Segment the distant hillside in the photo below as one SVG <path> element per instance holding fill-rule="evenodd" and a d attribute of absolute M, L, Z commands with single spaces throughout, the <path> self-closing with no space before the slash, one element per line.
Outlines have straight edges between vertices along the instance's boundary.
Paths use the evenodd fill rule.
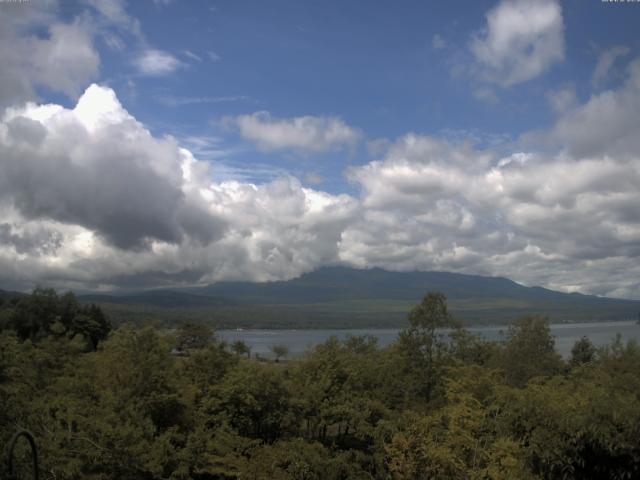
<path fill-rule="evenodd" d="M 379 269 L 361 270 L 329 266 L 291 280 L 265 283 L 241 282 L 223 282 L 197 288 L 149 291 L 126 295 L 85 295 L 80 297 L 83 301 L 100 303 L 118 320 L 144 321 L 152 319 L 170 323 L 187 319 L 208 321 L 218 328 L 252 327 L 259 328 L 297 328 L 396 327 L 405 325 L 407 313 L 428 291 L 439 291 L 447 295 L 451 311 L 467 324 L 504 324 L 522 315 L 533 314 L 547 315 L 554 322 L 566 322 L 635 319 L 640 311 L 640 301 L 621 300 L 577 294 L 568 294 L 537 287 L 526 287 L 505 278 L 489 277 L 442 272 L 391 272 Z"/>
<path fill-rule="evenodd" d="M 505 278 L 470 275 L 445 272 L 391 272 L 376 268 L 363 270 L 338 267 L 326 267 L 290 280 L 264 283 L 240 282 L 222 282 L 199 288 L 189 289 L 191 293 L 221 297 L 234 298 L 244 302 L 268 304 L 313 303 L 360 299 L 377 299 L 384 298 L 416 302 L 428 291 L 436 290 L 445 293 L 449 299 L 492 298 L 502 297 L 520 300 L 564 300 L 575 302 L 578 297 L 583 300 L 608 301 L 619 302 L 619 300 L 576 294 L 567 294 L 538 287 L 526 287 Z"/>
<path fill-rule="evenodd" d="M 0 288 L 0 301 L 11 300 L 11 299 L 20 298 L 24 296 L 25 296 L 25 294 L 20 292 L 1 290 Z"/>
<path fill-rule="evenodd" d="M 78 296 L 83 302 L 104 303 L 108 303 L 124 305 L 147 305 L 162 308 L 198 308 L 217 307 L 233 305 L 238 303 L 230 299 L 218 298 L 214 296 L 192 294 L 184 291 L 164 290 L 153 290 L 133 294 L 121 295 L 87 294 Z"/>

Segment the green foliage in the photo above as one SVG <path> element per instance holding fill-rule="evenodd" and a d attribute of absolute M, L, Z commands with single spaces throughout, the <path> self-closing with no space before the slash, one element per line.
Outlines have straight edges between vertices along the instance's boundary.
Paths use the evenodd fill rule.
<path fill-rule="evenodd" d="M 277 362 L 282 358 L 286 358 L 288 356 L 289 352 L 289 348 L 285 345 L 274 345 L 270 348 Z"/>
<path fill-rule="evenodd" d="M 295 409 L 292 403 L 291 393 L 284 382 L 282 369 L 261 365 L 254 362 L 245 361 L 240 363 L 228 373 L 220 384 L 215 398 L 211 398 L 209 402 L 205 407 L 212 418 L 227 421 L 240 435 L 272 442 L 278 439 L 284 433 L 290 430 L 297 422 Z"/>
<path fill-rule="evenodd" d="M 561 357 L 555 350 L 555 342 L 553 337 L 550 333 L 548 319 L 540 317 L 523 317 L 510 326 L 507 334 L 507 338 L 501 361 L 501 365 L 504 370 L 507 383 L 514 386 L 522 387 L 531 379 L 537 376 L 549 376 L 559 373 L 563 368 L 563 363 Z"/>
<path fill-rule="evenodd" d="M 399 336 L 399 345 L 404 358 L 404 370 L 416 378 L 420 379 L 416 387 L 416 395 L 423 396 L 429 401 L 432 397 L 438 381 L 439 369 L 443 363 L 443 359 L 449 347 L 442 329 L 455 329 L 461 327 L 448 311 L 445 295 L 437 292 L 429 292 L 423 299 L 420 304 L 416 305 L 409 314 L 409 328 L 401 332 Z"/>
<path fill-rule="evenodd" d="M 446 298 L 442 293 L 436 292 L 429 292 L 423 299 L 420 304 L 416 305 L 409 314 L 410 329 L 423 330 L 431 334 L 438 328 L 447 328 L 457 326 L 457 322 L 455 322 L 447 307 Z"/>
<path fill-rule="evenodd" d="M 397 433 L 386 447 L 390 472 L 394 478 L 403 479 L 459 478 L 478 479 L 522 479 L 533 478 L 526 465 L 524 450 L 516 440 L 500 433 L 494 412 L 473 393 L 481 382 L 490 387 L 494 385 L 496 380 L 490 372 L 474 367 L 460 370 L 446 381 L 447 405 L 427 415 L 406 414 L 405 425 L 401 432 Z"/>
<path fill-rule="evenodd" d="M 571 358 L 569 363 L 573 367 L 575 367 L 592 362 L 596 359 L 597 349 L 589 339 L 584 335 L 580 340 L 576 341 L 571 351 Z"/>
<path fill-rule="evenodd" d="M 512 327 L 504 344 L 490 343 L 458 327 L 448 311 L 443 295 L 430 294 L 410 313 L 410 326 L 392 346 L 382 349 L 372 337 L 331 338 L 300 359 L 276 364 L 248 359 L 246 345 L 220 343 L 209 330 L 192 323 L 172 333 L 149 328 L 122 327 L 92 345 L 91 328 L 82 316 L 91 316 L 100 325 L 100 314 L 76 303 L 73 296 L 38 290 L 33 298 L 4 303 L 5 318 L 25 320 L 25 331 L 13 327 L 0 332 L 0 442 L 4 445 L 18 426 L 33 431 L 39 444 L 43 478 L 61 480 L 178 480 L 275 479 L 279 480 L 406 479 L 640 479 L 640 348 L 636 342 L 623 343 L 619 337 L 596 354 L 588 341 L 578 341 L 568 366 L 556 355 L 546 320 L 536 317 L 523 318 Z M 73 333 L 79 324 L 84 334 Z M 0 479 L 7 475 L 0 465 Z"/>
<path fill-rule="evenodd" d="M 232 350 L 238 355 L 247 355 L 247 358 L 250 358 L 251 353 L 251 349 L 245 342 L 241 340 L 236 340 L 231 346 Z"/>
<path fill-rule="evenodd" d="M 204 348 L 212 342 L 213 338 L 213 332 L 211 328 L 203 324 L 189 322 L 185 322 L 178 330 L 176 336 L 176 349 L 180 351 L 185 352 L 192 350 Z"/>
<path fill-rule="evenodd" d="M 99 342 L 106 339 L 111 329 L 111 325 L 101 308 L 95 305 L 80 305 L 73 293 L 68 292 L 60 296 L 52 289 L 35 288 L 33 292 L 5 305 L 6 308 L 0 310 L 0 328 L 14 330 L 21 340 L 39 341 L 48 336 L 60 337 L 65 336 L 69 338 L 80 336 L 84 338 L 89 349 L 96 350 Z"/>
<path fill-rule="evenodd" d="M 257 480 L 323 480 L 337 477 L 329 473 L 333 466 L 330 454 L 320 443 L 311 443 L 298 439 L 289 441 L 281 441 L 273 445 L 261 445 L 253 451 L 250 460 L 243 465 L 239 478 Z"/>
<path fill-rule="evenodd" d="M 559 376 L 531 383 L 524 389 L 502 390 L 498 400 L 502 428 L 511 432 L 520 443 L 526 446 L 525 451 L 531 470 L 542 478 L 562 478 L 589 479 L 610 478 L 614 479 L 637 478 L 640 473 L 640 446 L 637 441 L 638 427 L 640 423 L 640 405 L 637 391 L 631 392 L 616 388 L 617 380 L 601 370 L 580 372 L 567 378 Z"/>
<path fill-rule="evenodd" d="M 461 362 L 466 364 L 487 365 L 494 363 L 500 352 L 499 346 L 495 343 L 484 340 L 480 335 L 471 333 L 467 330 L 462 328 L 457 328 L 450 333 L 450 352 L 452 357 Z"/>

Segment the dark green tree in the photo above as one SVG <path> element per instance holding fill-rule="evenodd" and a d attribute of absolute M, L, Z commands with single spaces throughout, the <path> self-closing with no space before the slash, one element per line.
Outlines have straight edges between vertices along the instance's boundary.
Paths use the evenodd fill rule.
<path fill-rule="evenodd" d="M 9 324 L 22 340 L 28 339 L 36 341 L 52 333 L 52 328 L 55 323 L 60 320 L 59 298 L 54 289 L 35 288 L 31 294 L 21 298 L 13 311 L 12 317 Z"/>
<path fill-rule="evenodd" d="M 552 376 L 562 371 L 563 362 L 560 356 L 555 350 L 555 341 L 550 332 L 548 318 L 536 316 L 528 316 L 520 319 L 510 326 L 507 334 L 507 338 L 500 365 L 504 370 L 507 383 L 514 386 L 522 387 L 532 378 L 538 376 Z"/>
<path fill-rule="evenodd" d="M 408 318 L 410 326 L 399 334 L 399 346 L 405 358 L 405 368 L 412 377 L 418 394 L 428 400 L 432 397 L 434 388 L 438 379 L 439 365 L 443 356 L 447 352 L 446 329 L 452 329 L 459 328 L 459 324 L 448 311 L 445 294 L 437 292 L 428 292 L 420 303 L 411 310 Z"/>
<path fill-rule="evenodd" d="M 589 339 L 585 335 L 581 339 L 577 340 L 572 348 L 571 353 L 570 365 L 573 367 L 592 362 L 596 359 L 597 349 Z"/>
<path fill-rule="evenodd" d="M 281 358 L 285 358 L 288 356 L 289 352 L 289 348 L 285 345 L 274 345 L 270 348 L 272 352 L 275 357 L 275 361 L 278 362 Z"/>
<path fill-rule="evenodd" d="M 92 350 L 97 350 L 98 344 L 107 338 L 111 330 L 111 324 L 100 307 L 96 305 L 92 304 L 80 309 L 71 322 L 69 329 L 69 336 L 72 337 L 79 334 L 83 336 L 87 341 Z"/>
<path fill-rule="evenodd" d="M 23 340 L 39 341 L 48 336 L 72 338 L 77 335 L 81 335 L 86 341 L 90 349 L 96 350 L 99 342 L 105 339 L 111 330 L 111 325 L 101 308 L 96 305 L 81 305 L 71 291 L 59 296 L 54 289 L 36 288 L 31 294 L 21 298 L 14 308 L 10 310 L 7 323 L 17 334 Z"/>
<path fill-rule="evenodd" d="M 214 337 L 214 334 L 211 328 L 203 324 L 187 322 L 180 327 L 176 333 L 176 348 L 180 351 L 186 352 L 192 350 L 204 348 L 211 343 Z"/>
<path fill-rule="evenodd" d="M 299 423 L 296 413 L 292 406 L 292 401 L 290 392 L 285 384 L 281 369 L 272 365 L 264 365 L 257 362 L 251 362 L 245 361 L 229 372 L 219 387 L 217 399 L 212 398 L 207 408 L 211 415 L 219 421 L 229 423 L 240 435 L 272 442 Z"/>
<path fill-rule="evenodd" d="M 249 359 L 251 354 L 251 349 L 245 342 L 241 340 L 236 340 L 231 346 L 232 351 L 236 353 L 236 354 L 240 356 L 246 354 Z"/>

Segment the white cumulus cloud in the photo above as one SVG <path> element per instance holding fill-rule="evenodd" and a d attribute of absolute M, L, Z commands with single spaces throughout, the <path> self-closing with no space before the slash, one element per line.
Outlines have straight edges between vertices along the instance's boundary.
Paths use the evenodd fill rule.
<path fill-rule="evenodd" d="M 543 73 L 554 64 L 564 59 L 564 30 L 561 4 L 555 0 L 501 0 L 501 2 L 486 14 L 487 24 L 485 29 L 474 37 L 471 43 L 471 50 L 485 79 L 506 87 L 527 81 L 536 77 Z"/>
<path fill-rule="evenodd" d="M 551 130 L 541 135 L 531 135 L 532 142 L 541 142 L 565 148 L 571 155 L 579 157 L 596 156 L 614 156 L 620 159 L 624 158 L 637 161 L 640 150 L 640 125 L 638 121 L 638 113 L 640 109 L 640 59 L 636 59 L 628 65 L 626 79 L 620 88 L 600 92 L 593 95 L 583 104 L 565 110 Z"/>
<path fill-rule="evenodd" d="M 250 115 L 241 115 L 237 117 L 225 119 L 228 123 L 237 127 L 241 136 L 246 139 L 253 142 L 263 151 L 286 150 L 286 149 L 312 153 L 318 153 L 345 148 L 352 148 L 361 140 L 361 134 L 359 130 L 349 126 L 341 119 L 334 117 L 326 117 L 306 116 L 283 119 L 274 118 L 267 112 L 257 112 Z"/>
<path fill-rule="evenodd" d="M 12 108 L 5 113 L 0 126 L 0 167 L 4 173 L 0 178 L 0 198 L 10 202 L 23 217 L 31 219 L 48 218 L 63 223 L 79 225 L 93 231 L 109 243 L 122 248 L 143 248 L 152 239 L 173 243 L 180 242 L 183 236 L 190 235 L 205 243 L 219 236 L 223 226 L 196 195 L 187 195 L 182 172 L 183 156 L 172 138 L 156 139 L 123 109 L 112 90 L 92 84 L 71 111 L 58 106 L 28 104 L 22 108 Z"/>
<path fill-rule="evenodd" d="M 604 83 L 607 78 L 610 74 L 618 58 L 623 57 L 629 54 L 630 50 L 627 46 L 622 45 L 618 45 L 601 52 L 599 57 L 591 79 L 592 85 L 596 87 Z"/>
<path fill-rule="evenodd" d="M 162 76 L 171 74 L 183 66 L 182 62 L 169 52 L 156 49 L 144 49 L 134 60 L 134 64 L 140 74 L 152 76 Z"/>
<path fill-rule="evenodd" d="M 373 265 L 394 270 L 439 270 L 507 276 L 531 285 L 544 285 L 562 289 L 566 285 L 579 285 L 582 292 L 640 297 L 640 284 L 635 276 L 640 270 L 635 261 L 630 262 L 624 275 L 615 274 L 615 267 L 624 258 L 637 260 L 640 255 L 640 214 L 635 205 L 640 204 L 640 162 L 614 158 L 606 160 L 567 156 L 562 154 L 544 155 L 518 152 L 504 159 L 490 150 L 478 151 L 468 146 L 451 144 L 431 137 L 409 135 L 399 140 L 384 158 L 352 170 L 351 179 L 362 187 L 361 216 L 343 232 L 339 258 L 347 263 L 364 267 Z M 615 291 L 611 288 L 610 276 L 617 276 Z M 611 265 L 612 271 L 607 272 L 605 265 Z"/>
<path fill-rule="evenodd" d="M 100 63 L 99 55 L 94 45 L 89 23 L 85 19 L 77 18 L 67 23 L 59 21 L 51 12 L 47 3 L 37 3 L 26 8 L 3 9 L 0 19 L 0 94 L 0 108 L 16 103 L 35 98 L 37 87 L 45 87 L 65 94 L 74 98 L 79 95 L 89 81 L 97 76 Z"/>
<path fill-rule="evenodd" d="M 0 264 L 3 284 L 30 285 L 41 282 L 58 286 L 120 286 L 189 283 L 235 278 L 263 280 L 287 278 L 336 260 L 340 234 L 358 209 L 356 200 L 347 195 L 332 195 L 303 187 L 297 179 L 286 176 L 262 185 L 232 181 L 215 182 L 209 163 L 199 161 L 172 138 L 155 138 L 122 107 L 112 89 L 92 84 L 73 109 L 32 103 L 6 110 L 0 123 L 0 228 Z"/>

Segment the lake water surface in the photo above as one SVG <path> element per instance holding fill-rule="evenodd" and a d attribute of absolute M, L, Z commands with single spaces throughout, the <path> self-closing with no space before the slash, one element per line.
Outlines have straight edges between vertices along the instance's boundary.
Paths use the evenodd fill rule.
<path fill-rule="evenodd" d="M 385 347 L 395 340 L 400 329 L 321 329 L 315 330 L 221 330 L 217 332 L 220 338 L 230 343 L 241 339 L 250 347 L 253 354 L 259 354 L 266 357 L 272 356 L 270 348 L 275 345 L 283 345 L 287 346 L 292 357 L 299 356 L 319 344 L 323 343 L 332 336 L 342 339 L 352 336 L 370 335 L 377 337 L 379 346 Z M 570 351 L 574 343 L 583 336 L 587 336 L 596 346 L 603 346 L 609 344 L 617 333 L 621 334 L 623 340 L 636 339 L 640 342 L 640 325 L 633 321 L 619 322 L 579 323 L 569 324 L 551 324 L 550 328 L 556 343 L 556 350 L 562 355 L 566 357 L 570 355 Z M 501 340 L 505 338 L 506 326 L 492 327 L 468 327 L 469 332 L 479 334 L 489 340 Z"/>

